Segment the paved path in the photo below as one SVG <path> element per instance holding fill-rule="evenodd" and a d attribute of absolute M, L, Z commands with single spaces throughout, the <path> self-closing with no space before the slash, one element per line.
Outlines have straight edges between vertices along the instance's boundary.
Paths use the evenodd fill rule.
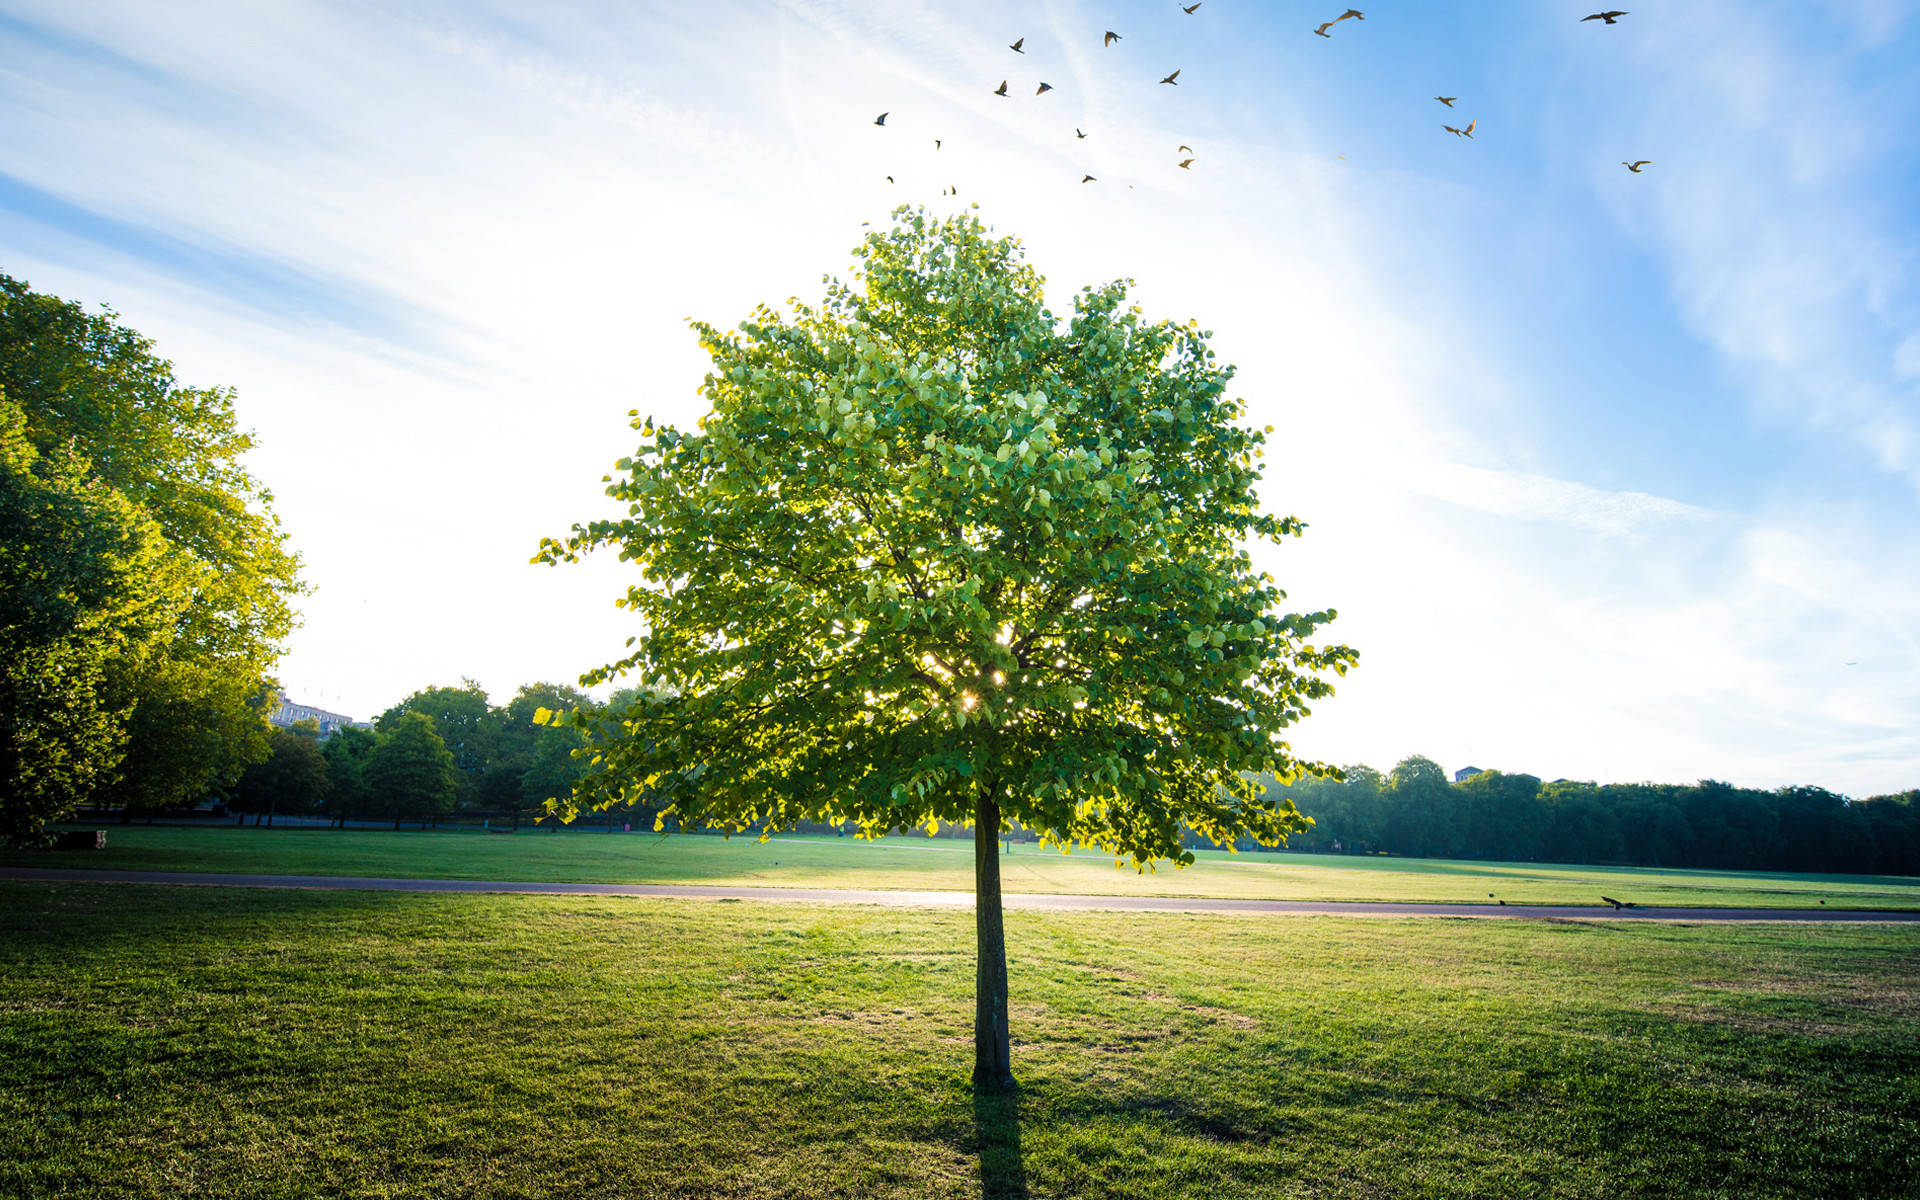
<path fill-rule="evenodd" d="M 0 868 L 0 881 L 164 884 L 169 885 L 430 892 L 589 895 L 965 908 L 973 906 L 972 892 L 912 891 L 410 879 L 20 868 Z M 1008 893 L 1003 897 L 1007 908 L 1039 910 L 1088 910 L 1268 914 L 1716 921 L 1920 922 L 1920 911 L 1867 911 L 1828 909 L 1636 908 L 1618 911 L 1602 906 L 1573 906 L 1332 902 L 1141 896 L 1111 896 Z"/>

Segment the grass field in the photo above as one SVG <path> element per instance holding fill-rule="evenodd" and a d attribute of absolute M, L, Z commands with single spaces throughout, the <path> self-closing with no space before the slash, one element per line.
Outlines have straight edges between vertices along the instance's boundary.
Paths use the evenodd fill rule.
<path fill-rule="evenodd" d="M 1920 930 L 1884 927 L 1660 925 L 1015 912 L 1008 914 L 1018 1099 L 976 1102 L 967 1091 L 972 980 L 970 916 L 946 911 L 587 898 L 0 884 L 0 1194 L 11 1196 L 1124 1197 L 1912 1197 L 1920 1161 Z"/>
<path fill-rule="evenodd" d="M 898 837 L 872 842 L 785 836 L 763 844 L 746 838 L 528 831 L 505 837 L 472 830 L 428 831 L 109 826 L 106 850 L 63 853 L 0 851 L 0 865 L 92 867 L 110 869 L 624 883 L 681 883 L 832 888 L 972 890 L 972 844 L 967 841 Z M 1330 900 L 1568 904 L 1598 904 L 1602 893 L 1648 906 L 1801 907 L 1920 909 L 1920 879 L 1562 866 L 1548 864 L 1203 852 L 1194 866 L 1139 874 L 1095 852 L 1066 855 L 1025 843 L 1003 859 L 1005 889 L 1011 892 Z"/>

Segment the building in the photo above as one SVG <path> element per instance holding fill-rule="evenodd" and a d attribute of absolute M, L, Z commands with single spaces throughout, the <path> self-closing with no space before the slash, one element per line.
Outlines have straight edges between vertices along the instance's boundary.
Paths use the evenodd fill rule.
<path fill-rule="evenodd" d="M 1453 782 L 1458 783 L 1463 782 L 1474 775 L 1480 773 L 1482 769 L 1474 766 L 1467 766 L 1456 771 L 1453 776 Z"/>
<path fill-rule="evenodd" d="M 293 703 L 282 694 L 277 695 L 277 706 L 269 716 L 270 723 L 278 727 L 290 727 L 300 721 L 315 720 L 320 728 L 320 737 L 323 741 L 337 729 L 362 724 L 347 716 L 310 706 Z"/>

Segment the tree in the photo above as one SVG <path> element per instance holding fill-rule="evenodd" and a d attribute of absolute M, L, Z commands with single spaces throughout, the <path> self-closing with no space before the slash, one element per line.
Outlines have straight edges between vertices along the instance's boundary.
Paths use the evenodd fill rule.
<path fill-rule="evenodd" d="M 330 767 L 319 746 L 317 722 L 307 721 L 286 729 L 274 729 L 269 735 L 269 756 L 263 761 L 249 766 L 229 791 L 230 806 L 237 812 L 264 815 L 270 825 L 275 812 L 294 814 L 309 812 L 319 807 L 331 789 Z"/>
<path fill-rule="evenodd" d="M 1182 834 L 1277 844 L 1306 824 L 1295 808 L 1248 777 L 1332 770 L 1296 760 L 1282 735 L 1358 656 L 1307 641 L 1334 613 L 1282 614 L 1283 591 L 1253 568 L 1246 543 L 1300 534 L 1300 521 L 1260 514 L 1256 490 L 1264 436 L 1237 424 L 1245 414 L 1199 328 L 1143 319 L 1120 282 L 1082 292 L 1064 324 L 1043 305 L 1042 282 L 1011 238 L 995 238 L 971 215 L 938 222 L 905 209 L 858 249 L 855 282 L 831 284 L 820 309 L 797 303 L 790 317 L 761 308 L 734 334 L 695 325 L 714 365 L 701 390 L 713 408 L 692 431 L 635 419 L 644 439 L 608 489 L 628 515 L 576 528 L 565 542 L 543 541 L 535 561 L 554 563 L 605 546 L 641 569 L 621 602 L 640 622 L 631 654 L 583 678 L 586 687 L 630 671 L 651 687 L 623 708 L 573 715 L 599 760 L 575 796 L 601 806 L 656 796 L 666 818 L 730 831 L 852 819 L 867 836 L 942 822 L 972 825 L 975 834 L 977 971 L 974 1084 L 985 1091 L 1012 1086 L 997 834 L 1013 819 L 1059 847 L 1096 847 L 1136 866 L 1191 862 Z"/>
<path fill-rule="evenodd" d="M 540 808 L 571 796 L 574 786 L 586 772 L 586 762 L 572 753 L 586 744 L 583 736 L 569 725 L 544 725 L 535 720 L 542 710 L 565 713 L 588 703 L 588 698 L 575 687 L 548 683 L 522 685 L 514 699 L 497 712 L 500 718 L 500 758 L 495 773 L 500 779 L 500 799 L 495 803 L 513 810 L 516 828 L 523 808 Z"/>
<path fill-rule="evenodd" d="M 382 714 L 374 723 L 380 732 L 391 732 L 402 715 L 413 711 L 430 717 L 443 744 L 452 753 L 459 780 L 462 802 L 480 799 L 486 778 L 498 751 L 499 724 L 484 687 L 472 679 L 463 679 L 458 687 L 437 686 L 419 690 Z"/>
<path fill-rule="evenodd" d="M 242 464 L 254 438 L 237 427 L 231 390 L 181 387 L 148 340 L 117 322 L 110 311 L 91 315 L 77 304 L 34 292 L 24 283 L 0 274 L 0 391 L 22 408 L 28 438 L 42 455 L 71 452 L 93 480 L 117 493 L 158 527 L 170 571 L 188 597 L 163 644 L 143 656 L 121 656 L 103 676 L 103 705 L 115 713 L 125 752 L 116 769 L 95 771 L 95 797 L 136 807 L 156 807 L 197 800 L 210 789 L 233 782 L 247 764 L 265 758 L 269 674 L 295 621 L 292 602 L 303 590 L 267 491 Z"/>
<path fill-rule="evenodd" d="M 403 819 L 418 819 L 424 824 L 429 818 L 452 811 L 460 780 L 453 758 L 437 732 L 432 718 L 420 712 L 404 712 L 391 723 L 391 731 L 369 754 L 363 775 L 374 803 L 386 814 L 394 817 L 396 831 Z"/>
<path fill-rule="evenodd" d="M 371 790 L 366 778 L 367 764 L 382 738 L 373 730 L 349 726 L 337 729 L 322 746 L 322 754 L 326 761 L 329 780 L 327 808 L 341 826 L 356 813 L 368 813 L 374 806 Z"/>
<path fill-rule="evenodd" d="M 43 456 L 27 435 L 24 413 L 0 393 L 0 841 L 30 841 L 88 797 L 117 767 L 125 750 L 127 706 L 114 698 L 108 683 L 115 672 L 132 672 L 166 640 L 185 600 L 156 524 L 110 488 L 89 477 L 84 461 L 62 449 Z"/>

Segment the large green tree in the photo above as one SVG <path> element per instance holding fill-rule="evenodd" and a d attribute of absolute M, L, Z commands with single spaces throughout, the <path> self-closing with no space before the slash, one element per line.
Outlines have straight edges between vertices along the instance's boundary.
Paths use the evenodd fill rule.
<path fill-rule="evenodd" d="M 277 812 L 292 815 L 314 811 L 323 803 L 332 787 L 329 765 L 319 744 L 317 723 L 305 722 L 292 728 L 274 729 L 269 736 L 269 756 L 263 761 L 250 765 L 229 790 L 230 807 L 237 812 L 263 815 L 269 825 Z"/>
<path fill-rule="evenodd" d="M 1011 818 L 1059 846 L 1097 848 L 1135 865 L 1190 862 L 1182 831 L 1275 844 L 1306 824 L 1295 808 L 1248 777 L 1327 770 L 1295 759 L 1284 733 L 1357 657 L 1351 649 L 1309 641 L 1333 613 L 1286 614 L 1282 591 L 1250 561 L 1249 544 L 1301 533 L 1300 521 L 1262 514 L 1256 490 L 1264 448 L 1199 327 L 1144 319 L 1119 282 L 1081 292 L 1065 320 L 1050 311 L 1018 245 L 965 214 L 940 222 L 904 209 L 858 248 L 854 279 L 786 315 L 762 308 L 734 332 L 696 325 L 714 365 L 701 390 L 712 408 L 692 430 L 635 420 L 644 440 L 608 488 L 627 513 L 543 543 L 535 561 L 556 562 L 604 545 L 640 570 L 621 601 L 640 626 L 628 656 L 582 679 L 585 686 L 628 672 L 650 686 L 625 707 L 571 718 L 594 739 L 599 768 L 578 789 L 602 805 L 653 797 L 684 824 L 777 831 L 802 820 L 853 820 L 869 835 L 943 822 L 971 824 L 975 832 L 978 966 L 974 1082 L 983 1091 L 1012 1086 L 997 835 Z"/>
<path fill-rule="evenodd" d="M 429 717 L 459 772 L 461 802 L 484 800 L 488 777 L 499 752 L 500 722 L 497 711 L 491 706 L 487 692 L 478 682 L 467 677 L 457 686 L 433 686 L 416 691 L 376 719 L 375 726 L 382 733 L 392 732 L 402 715 L 413 711 Z"/>
<path fill-rule="evenodd" d="M 124 755 L 97 774 L 95 796 L 139 808 L 196 800 L 209 789 L 230 783 L 268 752 L 264 714 L 271 700 L 269 675 L 296 618 L 291 604 L 302 589 L 268 492 L 243 464 L 254 438 L 238 426 L 230 389 L 181 387 L 150 341 L 118 322 L 111 312 L 89 313 L 77 304 L 33 291 L 23 282 L 0 274 L 0 388 L 24 413 L 27 436 L 41 453 L 69 452 L 85 464 L 88 477 L 113 490 L 154 523 L 165 543 L 165 559 L 191 600 L 177 614 L 163 646 L 139 658 L 121 658 L 106 674 L 104 704 L 125 716 L 118 721 Z"/>
<path fill-rule="evenodd" d="M 363 772 L 364 782 L 373 801 L 387 815 L 394 817 L 396 830 L 403 819 L 417 819 L 423 822 L 452 810 L 461 780 L 453 757 L 436 730 L 432 718 L 420 712 L 402 712 L 391 724 L 391 730 L 370 750 Z"/>
<path fill-rule="evenodd" d="M 167 638 L 186 598 L 156 525 L 116 492 L 90 476 L 84 461 L 63 447 L 42 455 L 27 433 L 24 413 L 0 393 L 0 840 L 27 840 L 87 798 L 122 758 L 128 706 L 109 687 L 113 675 L 136 670 Z"/>

